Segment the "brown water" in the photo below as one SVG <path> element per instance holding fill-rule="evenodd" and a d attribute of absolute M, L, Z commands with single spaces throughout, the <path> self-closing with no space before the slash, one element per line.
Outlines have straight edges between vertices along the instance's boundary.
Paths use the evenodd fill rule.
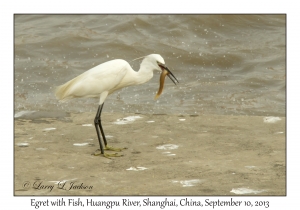
<path fill-rule="evenodd" d="M 92 99 L 75 99 L 65 103 L 59 103 L 53 93 L 56 86 L 60 85 L 89 69 L 99 64 L 112 59 L 121 58 L 130 61 L 135 58 L 154 53 L 162 54 L 167 65 L 180 82 L 176 87 L 167 77 L 164 91 L 158 101 L 153 100 L 159 85 L 159 74 L 155 74 L 153 79 L 146 84 L 126 88 L 109 96 L 105 103 L 104 112 L 162 113 L 171 114 L 267 115 L 284 116 L 286 108 L 285 104 L 286 94 L 286 15 L 280 15 L 15 15 L 14 27 L 15 31 L 15 112 L 24 111 L 43 111 L 47 110 L 73 112 L 96 112 L 98 105 L 98 100 Z M 138 70 L 141 60 L 131 62 L 133 69 Z"/>

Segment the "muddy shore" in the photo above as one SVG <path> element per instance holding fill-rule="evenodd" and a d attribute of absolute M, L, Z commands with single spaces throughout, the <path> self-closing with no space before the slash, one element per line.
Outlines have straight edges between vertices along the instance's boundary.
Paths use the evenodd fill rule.
<path fill-rule="evenodd" d="M 34 114 L 21 116 L 15 119 L 14 126 L 14 195 L 197 195 L 286 195 L 286 133 L 285 118 L 273 119 L 262 116 L 189 115 L 182 116 L 168 115 L 154 115 L 111 113 L 104 112 L 102 118 L 103 126 L 110 147 L 129 148 L 118 153 L 124 156 L 110 159 L 92 155 L 99 147 L 98 141 L 93 123 L 95 113 L 72 113 L 56 116 L 50 116 Z"/>

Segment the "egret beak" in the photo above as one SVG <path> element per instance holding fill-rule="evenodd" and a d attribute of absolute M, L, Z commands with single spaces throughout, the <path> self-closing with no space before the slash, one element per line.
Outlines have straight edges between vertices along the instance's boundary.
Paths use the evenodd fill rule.
<path fill-rule="evenodd" d="M 178 84 L 179 82 L 176 78 L 168 68 L 166 65 L 160 63 L 159 65 L 163 72 L 163 70 L 166 70 L 168 72 L 167 76 L 171 79 L 174 84 L 176 85 L 176 81 Z"/>
<path fill-rule="evenodd" d="M 163 64 L 159 63 L 158 65 L 159 65 L 162 71 L 160 78 L 160 84 L 159 89 L 155 97 L 155 100 L 160 96 L 163 90 L 165 78 L 167 76 L 171 79 L 174 84 L 176 85 L 176 81 L 178 84 L 179 82 L 169 69 Z"/>

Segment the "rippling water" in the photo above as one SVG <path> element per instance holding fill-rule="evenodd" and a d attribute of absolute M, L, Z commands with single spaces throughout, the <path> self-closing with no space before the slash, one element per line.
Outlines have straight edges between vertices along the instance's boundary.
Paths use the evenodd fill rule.
<path fill-rule="evenodd" d="M 14 25 L 15 45 L 15 70 L 14 74 L 15 106 L 15 112 L 26 110 L 33 111 L 57 110 L 71 112 L 83 112 L 87 111 L 96 112 L 98 105 L 98 99 L 76 99 L 63 103 L 59 103 L 54 96 L 55 87 L 62 84 L 89 69 L 103 62 L 117 58 L 124 59 L 130 61 L 135 58 L 154 53 L 162 54 L 167 65 L 180 82 L 176 87 L 167 77 L 164 91 L 158 101 L 153 100 L 158 88 L 159 73 L 155 74 L 153 79 L 145 84 L 126 88 L 109 96 L 105 103 L 104 112 L 127 112 L 150 113 L 183 114 L 223 114 L 246 115 L 267 115 L 284 116 L 286 108 L 286 15 L 280 15 L 15 15 Z M 134 69 L 138 71 L 141 60 L 130 63 Z"/>

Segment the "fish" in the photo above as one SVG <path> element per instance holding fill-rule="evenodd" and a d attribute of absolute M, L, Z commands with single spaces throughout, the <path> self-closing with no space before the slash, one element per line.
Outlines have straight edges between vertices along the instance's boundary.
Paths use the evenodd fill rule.
<path fill-rule="evenodd" d="M 160 77 L 160 85 L 157 93 L 154 99 L 157 100 L 161 94 L 162 92 L 163 91 L 165 78 L 169 73 L 167 70 L 163 69 L 161 74 Z"/>

